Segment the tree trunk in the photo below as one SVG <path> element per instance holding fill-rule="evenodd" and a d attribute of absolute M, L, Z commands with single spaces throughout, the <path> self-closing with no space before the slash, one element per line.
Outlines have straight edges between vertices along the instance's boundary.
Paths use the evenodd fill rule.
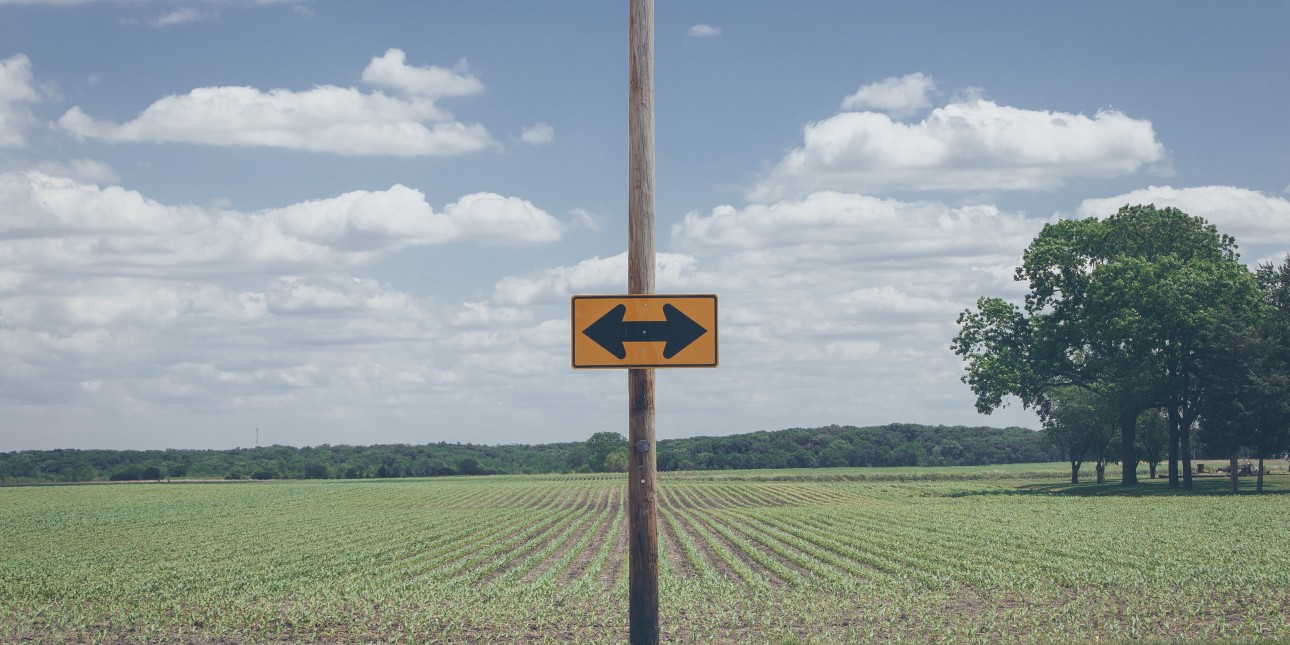
<path fill-rule="evenodd" d="M 1153 462 L 1149 462 L 1149 467 L 1150 479 L 1157 479 L 1157 462 L 1151 461 Z"/>
<path fill-rule="evenodd" d="M 1082 462 L 1074 461 L 1070 461 L 1071 469 L 1071 484 L 1079 484 L 1079 470 Z"/>
<path fill-rule="evenodd" d="M 1256 493 L 1263 493 L 1264 475 L 1264 458 L 1260 456 L 1259 461 L 1256 483 Z"/>
<path fill-rule="evenodd" d="M 1191 441 L 1190 422 L 1183 427 L 1180 427 L 1180 431 L 1183 472 L 1183 490 L 1193 490 L 1193 470 L 1191 456 Z"/>
<path fill-rule="evenodd" d="M 1239 492 L 1238 459 L 1237 455 L 1234 451 L 1229 457 L 1229 471 L 1230 493 L 1234 495 Z"/>
<path fill-rule="evenodd" d="M 1122 468 L 1122 485 L 1136 485 L 1138 481 L 1136 469 L 1138 462 L 1136 451 L 1136 429 L 1137 411 L 1124 413 L 1120 418 L 1119 423 L 1121 432 L 1122 450 L 1121 464 Z"/>
<path fill-rule="evenodd" d="M 1105 462 L 1101 460 L 1096 463 L 1096 483 L 1101 484 L 1105 483 Z"/>
<path fill-rule="evenodd" d="M 1168 468 L 1169 488 L 1179 488 L 1178 460 L 1179 456 L 1179 432 L 1180 420 L 1177 406 L 1172 405 L 1167 408 L 1168 418 Z"/>

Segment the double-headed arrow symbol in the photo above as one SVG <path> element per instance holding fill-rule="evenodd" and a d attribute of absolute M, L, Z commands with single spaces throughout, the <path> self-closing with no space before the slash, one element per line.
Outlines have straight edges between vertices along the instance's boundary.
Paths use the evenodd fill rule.
<path fill-rule="evenodd" d="M 626 305 L 619 304 L 581 332 L 620 360 L 627 356 L 626 342 L 664 342 L 663 358 L 670 359 L 709 331 L 692 320 L 673 305 L 667 304 L 663 305 L 664 321 L 625 321 Z"/>

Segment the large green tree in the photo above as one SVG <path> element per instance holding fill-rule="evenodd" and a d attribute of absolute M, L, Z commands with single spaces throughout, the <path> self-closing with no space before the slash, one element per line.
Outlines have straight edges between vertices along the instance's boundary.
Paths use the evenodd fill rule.
<path fill-rule="evenodd" d="M 1266 262 L 1255 273 L 1265 304 L 1261 310 L 1243 315 L 1232 314 L 1218 321 L 1211 332 L 1211 341 L 1201 366 L 1202 395 L 1200 405 L 1202 421 L 1201 436 L 1207 448 L 1228 456 L 1232 493 L 1237 492 L 1237 456 L 1245 451 L 1259 460 L 1257 491 L 1263 490 L 1264 459 L 1285 454 L 1290 448 L 1290 257 L 1278 266 Z"/>
<path fill-rule="evenodd" d="M 1039 413 L 1043 421 L 1044 431 L 1054 443 L 1062 449 L 1071 467 L 1071 484 L 1079 484 L 1079 471 L 1083 461 L 1090 455 L 1095 459 L 1097 482 L 1104 483 L 1107 449 L 1116 437 L 1115 418 L 1104 401 L 1091 391 L 1073 386 L 1065 386 L 1051 389 L 1039 407 Z"/>
<path fill-rule="evenodd" d="M 1141 411 L 1157 406 L 1171 410 L 1171 482 L 1177 482 L 1178 437 L 1194 418 L 1197 395 L 1197 361 L 1207 332 L 1220 313 L 1257 305 L 1258 291 L 1252 275 L 1239 261 L 1234 240 L 1201 219 L 1173 208 L 1128 205 L 1106 219 L 1065 220 L 1046 225 L 1025 252 L 1014 279 L 1028 283 L 1029 291 L 1020 307 L 998 298 L 984 298 L 959 316 L 960 332 L 953 342 L 953 350 L 967 361 L 965 380 L 977 395 L 977 408 L 986 414 L 1001 406 L 1010 395 L 1036 410 L 1054 388 L 1075 386 L 1097 394 L 1114 412 L 1121 437 L 1122 484 L 1137 484 L 1136 424 Z"/>
<path fill-rule="evenodd" d="M 1261 328 L 1266 353 L 1259 374 L 1260 404 L 1258 412 L 1259 421 L 1253 447 L 1260 461 L 1257 490 L 1262 491 L 1265 470 L 1263 460 L 1290 454 L 1290 255 L 1279 265 L 1265 263 L 1259 266 L 1256 275 L 1267 306 L 1266 317 Z"/>
<path fill-rule="evenodd" d="M 1159 408 L 1151 408 L 1140 414 L 1136 431 L 1139 455 L 1142 460 L 1147 463 L 1151 479 L 1157 478 L 1157 467 L 1166 455 L 1168 435 L 1168 416 L 1166 410 Z"/>
<path fill-rule="evenodd" d="M 1210 350 L 1202 360 L 1200 373 L 1203 390 L 1198 406 L 1201 420 L 1200 437 L 1208 451 L 1224 454 L 1229 460 L 1230 493 L 1238 493 L 1238 459 L 1240 450 L 1253 446 L 1260 423 L 1260 411 L 1266 391 L 1261 385 L 1261 372 L 1269 354 L 1265 336 L 1261 334 L 1257 323 L 1238 317 L 1216 322 L 1211 334 Z"/>
<path fill-rule="evenodd" d="M 586 442 L 588 453 L 587 463 L 591 470 L 598 472 L 624 471 L 626 467 L 626 455 L 627 437 L 618 432 L 602 431 L 593 434 Z"/>

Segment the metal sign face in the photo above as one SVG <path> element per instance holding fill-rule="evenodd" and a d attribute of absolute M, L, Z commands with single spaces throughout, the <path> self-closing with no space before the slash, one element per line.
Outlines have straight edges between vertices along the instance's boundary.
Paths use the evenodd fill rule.
<path fill-rule="evenodd" d="M 571 303 L 572 331 L 572 368 L 627 368 L 716 367 L 718 362 L 717 339 L 717 297 L 713 295 L 649 295 L 573 296 Z"/>

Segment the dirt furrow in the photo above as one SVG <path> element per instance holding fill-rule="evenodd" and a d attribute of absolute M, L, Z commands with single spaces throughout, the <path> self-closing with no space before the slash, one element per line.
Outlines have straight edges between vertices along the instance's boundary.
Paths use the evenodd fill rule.
<path fill-rule="evenodd" d="M 726 561 L 722 559 L 692 523 L 697 521 L 687 513 L 677 513 L 675 517 L 678 524 L 698 550 L 701 557 L 716 574 L 720 578 L 730 581 L 739 582 L 741 578 Z"/>
<path fill-rule="evenodd" d="M 674 531 L 671 524 L 660 517 L 658 523 L 660 547 L 666 554 L 667 559 L 671 566 L 673 574 L 678 578 L 689 579 L 698 578 L 698 573 L 686 556 L 680 539 Z"/>
<path fill-rule="evenodd" d="M 524 583 L 531 582 L 541 577 L 564 558 L 581 541 L 588 531 L 593 530 L 602 522 L 602 518 L 597 517 L 587 521 L 563 536 L 563 544 L 544 561 L 525 574 L 520 581 Z"/>
<path fill-rule="evenodd" d="M 599 578 L 606 591 L 612 591 L 623 579 L 628 551 L 628 532 L 625 520 L 620 529 L 613 538 L 614 542 L 604 567 L 599 574 Z"/>

